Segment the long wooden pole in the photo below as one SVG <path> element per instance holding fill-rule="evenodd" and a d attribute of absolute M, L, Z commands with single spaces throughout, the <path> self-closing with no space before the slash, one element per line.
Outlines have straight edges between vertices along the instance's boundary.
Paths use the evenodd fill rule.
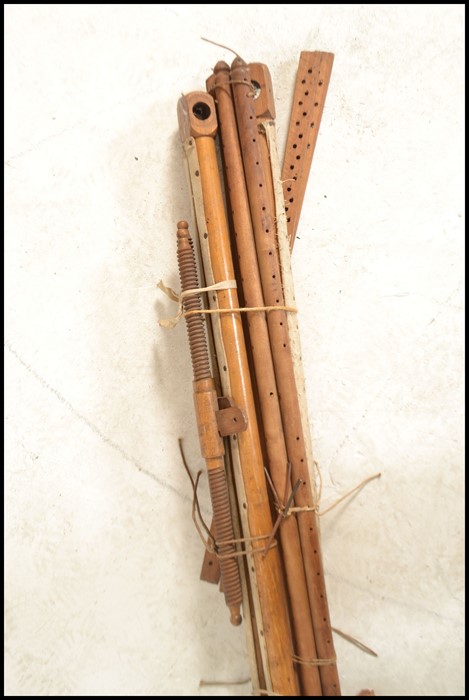
<path fill-rule="evenodd" d="M 268 323 L 288 455 L 294 481 L 300 479 L 302 483 L 296 494 L 295 501 L 296 506 L 309 509 L 297 513 L 303 555 L 314 626 L 318 657 L 325 665 L 319 665 L 323 695 L 334 696 L 340 695 L 340 687 L 336 664 L 326 593 L 315 501 L 310 478 L 290 345 L 286 312 L 279 310 L 268 313 Z M 241 146 L 265 304 L 284 306 L 284 300 L 276 237 L 276 217 L 270 161 L 263 152 L 257 126 L 255 101 L 252 96 L 251 79 L 248 67 L 242 59 L 236 58 L 232 65 L 231 77 Z"/>
<path fill-rule="evenodd" d="M 243 566 L 240 570 L 243 593 L 244 626 L 251 673 L 251 680 L 254 694 L 259 694 L 259 689 L 272 690 L 269 666 L 255 570 L 252 571 L 247 557 L 242 557 Z M 204 237 L 206 219 L 200 175 L 200 168 L 195 141 L 191 136 L 184 138 L 182 142 L 194 216 L 197 223 L 197 236 L 199 245 L 201 266 L 204 272 L 204 287 L 214 283 L 208 239 Z M 238 441 L 226 439 L 226 448 L 229 461 L 227 465 L 233 510 L 237 513 L 238 517 L 234 524 L 237 539 L 243 535 L 248 538 L 250 532 L 247 511 L 237 505 L 246 502 L 245 486 L 243 479 L 239 477 L 242 473 Z M 229 373 L 222 369 L 228 365 L 221 331 L 219 314 L 211 314 L 206 325 L 211 325 L 216 353 L 211 362 L 219 367 L 220 395 L 227 397 L 232 395 Z M 209 308 L 217 309 L 217 295 L 206 294 Z"/>
<path fill-rule="evenodd" d="M 228 64 L 219 61 L 207 83 L 207 90 L 215 94 L 220 125 L 220 133 L 227 183 L 227 193 L 233 221 L 235 244 L 238 255 L 245 303 L 249 307 L 262 307 L 264 303 L 248 200 L 231 90 Z M 288 473 L 287 466 L 288 460 L 284 437 L 266 316 L 264 312 L 252 312 L 247 314 L 249 333 L 263 425 L 269 470 L 277 492 L 283 499 Z M 296 518 L 288 517 L 283 521 L 279 531 L 292 616 L 292 623 L 296 654 L 304 658 L 317 658 L 311 615 L 297 523 Z M 319 673 L 317 667 L 304 665 L 299 668 L 302 693 L 308 696 L 321 696 Z"/>
<path fill-rule="evenodd" d="M 292 642 L 287 611 L 287 606 L 278 551 L 275 547 L 263 554 L 266 542 L 273 525 L 270 511 L 252 390 L 240 314 L 235 312 L 221 314 L 220 322 L 227 358 L 233 399 L 243 412 L 247 422 L 247 429 L 231 439 L 238 441 L 247 501 L 240 506 L 247 509 L 252 540 L 247 546 L 256 553 L 250 555 L 250 565 L 256 572 L 273 691 L 282 695 L 298 695 L 299 691 L 295 670 L 292 659 Z M 206 220 L 206 235 L 208 239 L 215 282 L 223 282 L 234 279 L 234 274 L 228 229 L 224 207 L 214 141 L 217 126 L 213 99 L 202 93 L 192 93 L 181 98 L 178 104 L 178 118 L 183 140 L 191 134 L 196 141 Z M 215 291 L 220 309 L 238 309 L 238 296 L 235 288 Z"/>

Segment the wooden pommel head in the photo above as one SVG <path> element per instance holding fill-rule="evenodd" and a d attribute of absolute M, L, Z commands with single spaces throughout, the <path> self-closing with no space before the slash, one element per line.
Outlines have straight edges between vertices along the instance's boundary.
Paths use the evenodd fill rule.
<path fill-rule="evenodd" d="M 211 96 L 204 92 L 192 92 L 179 98 L 177 109 L 180 137 L 183 142 L 191 136 L 195 138 L 203 136 L 215 137 L 217 130 L 217 124 L 215 104 Z"/>
<path fill-rule="evenodd" d="M 230 75 L 231 79 L 234 83 L 238 83 L 245 82 L 247 86 L 246 92 L 250 92 L 250 72 L 248 66 L 242 58 L 238 57 L 234 59 L 231 65 L 231 73 Z"/>
<path fill-rule="evenodd" d="M 257 119 L 275 119 L 276 114 L 271 76 L 268 68 L 265 64 L 259 63 L 250 63 L 248 66 L 251 83 L 256 87 L 256 95 L 254 101 L 256 112 Z"/>
<path fill-rule="evenodd" d="M 207 79 L 206 84 L 207 91 L 211 93 L 218 85 L 227 85 L 229 90 L 229 78 L 230 68 L 228 64 L 223 61 L 219 61 L 215 66 L 213 74 Z"/>

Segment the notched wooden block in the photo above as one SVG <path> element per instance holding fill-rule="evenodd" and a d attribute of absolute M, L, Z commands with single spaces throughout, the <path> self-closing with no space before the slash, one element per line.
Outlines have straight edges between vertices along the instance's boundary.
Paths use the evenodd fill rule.
<path fill-rule="evenodd" d="M 181 97 L 178 102 L 177 109 L 180 136 L 183 143 L 191 136 L 195 138 L 203 136 L 215 137 L 217 130 L 217 123 L 215 105 L 213 98 L 208 94 L 201 91 L 189 93 Z"/>

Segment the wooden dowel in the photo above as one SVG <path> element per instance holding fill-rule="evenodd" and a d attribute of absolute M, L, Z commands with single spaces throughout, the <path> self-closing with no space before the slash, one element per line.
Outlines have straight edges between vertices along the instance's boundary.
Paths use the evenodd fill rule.
<path fill-rule="evenodd" d="M 216 96 L 223 156 L 226 172 L 227 196 L 231 210 L 236 250 L 238 254 L 243 293 L 247 307 L 263 307 L 263 297 L 242 161 L 230 84 L 229 65 L 221 61 L 216 65 L 214 73 L 207 81 L 207 90 Z M 277 492 L 283 495 L 286 483 L 288 458 L 285 443 L 267 322 L 265 313 L 252 312 L 247 314 L 250 341 L 264 431 L 269 470 Z M 311 620 L 310 607 L 296 518 L 287 518 L 279 530 L 291 610 L 296 653 L 303 658 L 316 658 L 317 654 Z M 302 693 L 308 696 L 322 695 L 318 669 L 302 665 L 299 670 Z"/>
<path fill-rule="evenodd" d="M 281 271 L 276 246 L 276 218 L 270 162 L 266 159 L 257 125 L 256 103 L 245 83 L 251 81 L 249 69 L 242 59 L 236 58 L 232 65 L 231 76 L 242 152 L 264 298 L 266 305 L 284 305 Z M 302 483 L 296 494 L 295 502 L 297 506 L 313 508 L 315 504 L 308 467 L 306 451 L 289 339 L 286 312 L 280 310 L 269 313 L 268 324 L 288 455 L 294 481 L 300 479 Z M 334 648 L 327 601 L 316 512 L 304 511 L 297 515 L 314 627 L 317 650 L 319 659 L 329 659 L 334 657 Z M 323 695 L 340 696 L 340 687 L 336 664 L 319 667 Z"/>
<path fill-rule="evenodd" d="M 244 628 L 251 673 L 251 677 L 254 693 L 261 687 L 272 692 L 272 685 L 268 660 L 255 567 L 251 567 L 251 557 L 241 557 L 244 565 L 240 570 L 243 593 Z M 186 173 L 188 177 L 194 216 L 197 223 L 199 249 L 205 278 L 205 286 L 214 284 L 208 239 L 204 236 L 206 219 L 200 175 L 200 166 L 194 139 L 183 131 L 183 148 L 186 159 Z M 240 477 L 242 473 L 238 441 L 227 439 L 225 447 L 230 458 L 229 471 L 231 488 L 235 487 L 236 493 L 231 495 L 232 503 L 235 503 L 241 529 L 239 536 L 251 537 L 247 511 L 237 505 L 246 502 L 246 494 L 244 480 Z M 228 363 L 221 331 L 220 316 L 214 313 L 208 317 L 212 329 L 216 353 L 212 360 L 219 366 L 219 380 L 222 390 L 219 394 L 227 397 L 232 395 L 229 373 L 224 370 Z M 217 305 L 217 295 L 207 294 L 207 300 L 211 309 L 215 309 Z M 234 474 L 238 475 L 236 479 L 232 478 Z M 233 526 L 237 527 L 236 518 Z"/>
<path fill-rule="evenodd" d="M 247 421 L 247 429 L 231 439 L 238 441 L 246 493 L 246 502 L 240 505 L 247 510 L 251 537 L 264 536 L 272 530 L 272 521 L 267 494 L 265 477 L 241 320 L 241 313 L 221 314 L 220 324 L 226 352 L 233 400 L 242 410 Z M 208 239 L 215 282 L 225 281 L 234 278 L 229 236 L 223 201 L 214 140 L 216 129 L 215 106 L 210 96 L 199 93 L 192 93 L 181 98 L 178 104 L 178 114 L 181 134 L 184 140 L 189 134 L 195 138 L 200 168 L 200 174 L 206 219 L 206 234 Z M 274 547 L 264 556 L 259 554 L 251 557 L 251 564 L 257 572 L 257 580 L 273 691 L 285 695 L 298 695 L 298 685 L 292 659 L 292 643 L 278 550 Z M 216 291 L 219 308 L 238 308 L 238 296 L 235 289 Z M 252 549 L 262 549 L 262 540 L 251 544 Z"/>

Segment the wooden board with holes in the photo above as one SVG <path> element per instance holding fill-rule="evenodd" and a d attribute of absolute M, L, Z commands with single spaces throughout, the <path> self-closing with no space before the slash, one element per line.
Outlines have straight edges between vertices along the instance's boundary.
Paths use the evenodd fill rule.
<path fill-rule="evenodd" d="M 326 52 L 314 52 L 302 51 L 300 56 L 284 159 L 282 175 L 288 230 L 291 248 L 293 247 L 310 170 L 319 130 L 333 64 L 334 54 Z"/>

